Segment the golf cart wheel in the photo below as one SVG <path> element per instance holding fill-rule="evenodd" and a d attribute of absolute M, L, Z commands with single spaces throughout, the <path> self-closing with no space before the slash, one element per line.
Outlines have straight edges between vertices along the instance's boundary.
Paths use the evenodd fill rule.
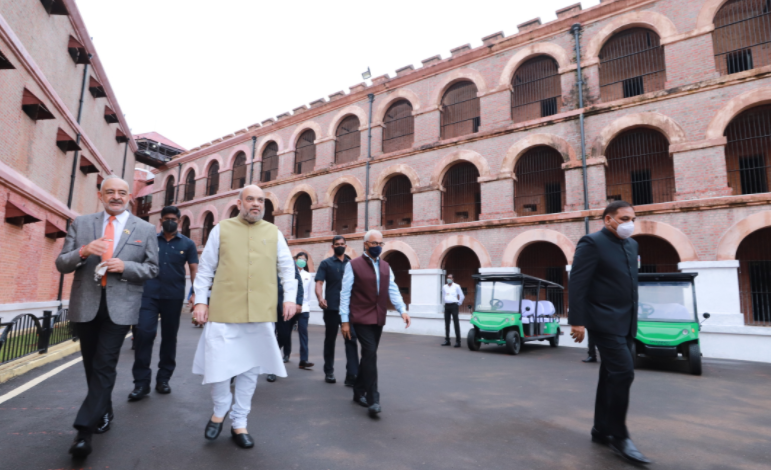
<path fill-rule="evenodd" d="M 476 328 L 472 327 L 469 331 L 467 337 L 467 343 L 469 350 L 474 351 L 479 351 L 481 344 L 476 338 Z"/>
<path fill-rule="evenodd" d="M 688 364 L 689 372 L 693 375 L 701 376 L 702 372 L 702 363 L 701 356 L 700 347 L 698 343 L 693 343 L 688 346 Z"/>
<path fill-rule="evenodd" d="M 559 343 L 560 329 L 558 328 L 555 336 L 554 337 L 549 339 L 549 345 L 554 348 L 558 347 Z"/>
<path fill-rule="evenodd" d="M 512 355 L 516 355 L 520 353 L 521 343 L 519 332 L 512 330 L 507 333 L 505 338 L 506 342 L 506 348 L 508 353 Z"/>

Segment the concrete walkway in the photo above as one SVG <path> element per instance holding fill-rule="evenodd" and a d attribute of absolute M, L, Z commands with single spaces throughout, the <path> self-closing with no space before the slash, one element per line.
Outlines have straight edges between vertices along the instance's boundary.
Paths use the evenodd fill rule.
<path fill-rule="evenodd" d="M 384 334 L 379 355 L 382 418 L 372 421 L 364 409 L 351 402 L 352 390 L 343 386 L 344 360 L 342 341 L 338 341 L 336 369 L 339 382 L 335 385 L 324 384 L 321 363 L 323 328 L 311 326 L 311 360 L 317 364 L 314 372 L 298 370 L 298 345 L 294 334 L 295 352 L 288 366 L 289 378 L 270 384 L 260 377 L 248 426 L 257 444 L 253 450 L 241 450 L 230 441 L 227 427 L 215 443 L 204 440 L 203 429 L 211 413 L 209 391 L 191 371 L 193 353 L 200 331 L 182 322 L 177 372 L 172 381 L 172 395 L 153 394 L 137 404 L 124 400 L 133 387 L 130 370 L 134 359 L 127 340 L 119 365 L 118 381 L 113 395 L 116 419 L 110 432 L 94 438 L 95 451 L 84 463 L 74 464 L 66 452 L 74 436 L 71 424 L 86 391 L 82 363 L 73 366 L 0 405 L 0 468 L 6 470 L 87 468 L 92 469 L 368 469 L 607 469 L 632 468 L 589 439 L 598 366 L 582 364 L 583 350 L 526 345 L 518 357 L 507 356 L 502 348 L 484 347 L 480 352 L 440 347 L 437 337 Z M 637 446 L 656 462 L 652 469 L 767 469 L 771 460 L 771 364 L 706 360 L 702 378 L 653 368 L 637 370 L 628 423 Z M 70 356 L 0 385 L 0 396 L 77 357 Z"/>

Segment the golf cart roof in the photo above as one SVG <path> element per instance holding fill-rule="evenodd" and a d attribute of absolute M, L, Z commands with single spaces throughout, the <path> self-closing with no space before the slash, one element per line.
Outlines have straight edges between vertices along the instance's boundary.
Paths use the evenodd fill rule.
<path fill-rule="evenodd" d="M 471 277 L 478 281 L 515 281 L 523 283 L 523 287 L 536 287 L 539 283 L 544 287 L 552 287 L 562 289 L 564 289 L 562 285 L 531 276 L 519 273 L 514 274 L 475 274 Z"/>
<path fill-rule="evenodd" d="M 639 282 L 689 282 L 693 283 L 695 278 L 699 273 L 639 273 L 638 278 Z"/>

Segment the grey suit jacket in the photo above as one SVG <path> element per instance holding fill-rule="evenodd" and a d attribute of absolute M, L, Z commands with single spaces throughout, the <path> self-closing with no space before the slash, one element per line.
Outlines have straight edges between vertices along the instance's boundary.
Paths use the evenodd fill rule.
<path fill-rule="evenodd" d="M 132 325 L 137 323 L 141 304 L 144 281 L 156 277 L 159 271 L 157 237 L 155 227 L 133 215 L 130 215 L 118 242 L 114 247 L 113 257 L 121 259 L 124 263 L 124 273 L 107 273 L 106 297 L 109 316 L 114 323 L 121 325 Z M 95 318 L 99 307 L 102 290 L 101 284 L 94 280 L 95 267 L 101 262 L 101 257 L 93 255 L 84 260 L 79 255 L 80 248 L 102 236 L 102 231 L 104 212 L 77 217 L 69 228 L 62 251 L 56 260 L 56 266 L 59 272 L 66 274 L 75 272 L 71 290 L 68 317 L 72 322 L 88 322 Z"/>

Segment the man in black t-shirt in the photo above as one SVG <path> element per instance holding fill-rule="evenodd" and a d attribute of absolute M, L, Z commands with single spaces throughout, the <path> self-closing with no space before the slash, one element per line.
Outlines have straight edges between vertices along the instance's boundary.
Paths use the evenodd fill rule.
<path fill-rule="evenodd" d="M 320 305 L 323 310 L 323 317 L 326 328 L 324 346 L 324 362 L 325 382 L 330 383 L 336 383 L 334 372 L 335 343 L 341 323 L 339 312 L 340 300 L 340 295 L 342 288 L 342 280 L 345 268 L 350 259 L 345 253 L 346 247 L 346 242 L 344 237 L 338 235 L 333 238 L 332 246 L 334 254 L 320 263 L 315 279 L 316 283 L 315 292 Z M 358 371 L 358 351 L 355 333 L 350 339 L 345 339 L 346 358 L 347 359 L 345 385 L 352 387 L 355 381 Z M 326 289 L 322 288 L 326 281 Z"/>

